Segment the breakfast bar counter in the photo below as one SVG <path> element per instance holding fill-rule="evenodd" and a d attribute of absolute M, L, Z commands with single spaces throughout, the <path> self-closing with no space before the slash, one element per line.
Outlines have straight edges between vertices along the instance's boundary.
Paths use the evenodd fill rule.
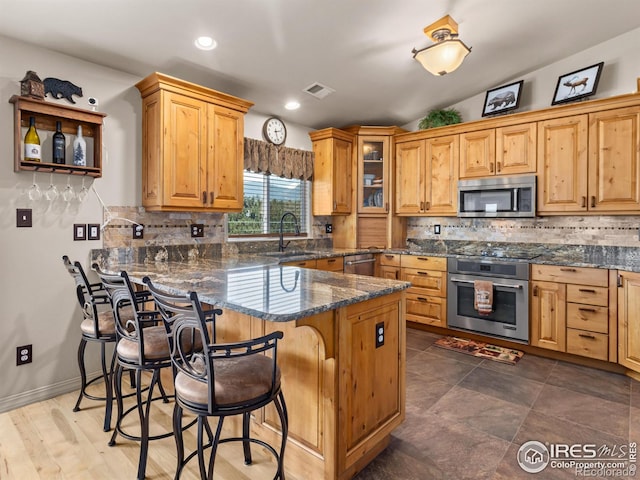
<path fill-rule="evenodd" d="M 218 341 L 229 342 L 258 337 L 276 330 L 284 332 L 284 338 L 278 348 L 278 360 L 282 373 L 282 386 L 289 413 L 289 432 L 284 464 L 286 471 L 298 478 L 329 479 L 350 479 L 388 445 L 391 432 L 403 422 L 405 413 L 405 290 L 410 283 L 371 277 L 328 272 L 239 259 L 180 262 L 110 263 L 101 266 L 114 274 L 125 269 L 134 283 L 142 283 L 143 276 L 149 276 L 154 284 L 167 291 L 180 294 L 195 290 L 203 302 L 224 309 L 215 322 Z M 271 444 L 278 444 L 280 435 L 278 417 L 273 407 L 266 407 L 253 418 L 252 434 Z"/>

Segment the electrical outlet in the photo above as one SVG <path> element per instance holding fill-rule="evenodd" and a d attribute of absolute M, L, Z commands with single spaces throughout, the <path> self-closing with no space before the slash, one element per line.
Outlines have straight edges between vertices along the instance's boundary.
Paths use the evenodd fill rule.
<path fill-rule="evenodd" d="M 137 224 L 133 224 L 135 225 L 132 225 L 132 233 L 133 231 L 132 238 L 135 239 L 143 239 L 144 235 L 144 225 Z"/>
<path fill-rule="evenodd" d="M 325 233 L 329 234 L 332 233 L 332 224 L 325 224 Z"/>
<path fill-rule="evenodd" d="M 375 332 L 376 338 L 375 343 L 375 347 L 378 348 L 384 345 L 384 322 L 380 322 L 375 325 Z"/>
<path fill-rule="evenodd" d="M 16 352 L 16 365 L 18 366 L 26 364 L 31 363 L 33 359 L 32 354 L 32 344 L 17 347 Z"/>
<path fill-rule="evenodd" d="M 194 238 L 199 237 L 203 237 L 204 235 L 204 224 L 191 224 L 191 237 Z"/>
<path fill-rule="evenodd" d="M 437 225 L 434 225 L 434 234 L 439 235 L 441 232 L 441 226 L 439 224 L 435 224 Z"/>
<path fill-rule="evenodd" d="M 17 216 L 16 227 L 32 227 L 32 209 L 16 209 Z"/>

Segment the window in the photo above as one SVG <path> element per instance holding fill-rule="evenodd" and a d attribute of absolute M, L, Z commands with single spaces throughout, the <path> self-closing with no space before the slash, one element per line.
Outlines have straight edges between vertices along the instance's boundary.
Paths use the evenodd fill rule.
<path fill-rule="evenodd" d="M 307 235 L 308 201 L 309 181 L 283 178 L 245 171 L 244 176 L 244 207 L 242 212 L 228 215 L 228 230 L 229 236 L 261 236 L 278 235 L 280 220 L 284 212 L 293 212 L 299 220 L 300 231 L 302 235 Z M 286 217 L 284 225 L 284 233 L 293 233 L 295 229 L 291 217 Z"/>

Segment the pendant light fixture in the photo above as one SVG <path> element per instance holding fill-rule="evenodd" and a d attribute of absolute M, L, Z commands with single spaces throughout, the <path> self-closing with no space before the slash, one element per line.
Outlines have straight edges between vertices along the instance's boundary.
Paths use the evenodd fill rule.
<path fill-rule="evenodd" d="M 458 24 L 448 14 L 446 16 L 424 28 L 424 33 L 435 42 L 435 44 L 420 50 L 413 49 L 412 52 L 415 59 L 420 62 L 425 69 L 436 76 L 441 76 L 451 72 L 457 69 L 471 50 L 462 41 L 458 39 Z"/>

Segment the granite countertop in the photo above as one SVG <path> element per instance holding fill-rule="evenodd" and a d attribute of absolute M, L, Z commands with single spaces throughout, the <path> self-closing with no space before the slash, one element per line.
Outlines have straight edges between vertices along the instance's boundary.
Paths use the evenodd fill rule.
<path fill-rule="evenodd" d="M 102 267 L 106 272 L 117 273 L 125 269 L 134 283 L 141 283 L 144 276 L 149 276 L 154 284 L 173 294 L 186 294 L 191 291 L 196 291 L 203 302 L 271 321 L 289 321 L 386 295 L 408 288 L 411 283 L 407 282 L 357 275 L 352 275 L 277 265 L 278 259 L 249 255 L 233 258 L 181 262 L 173 261 L 134 263 L 108 263 Z"/>

